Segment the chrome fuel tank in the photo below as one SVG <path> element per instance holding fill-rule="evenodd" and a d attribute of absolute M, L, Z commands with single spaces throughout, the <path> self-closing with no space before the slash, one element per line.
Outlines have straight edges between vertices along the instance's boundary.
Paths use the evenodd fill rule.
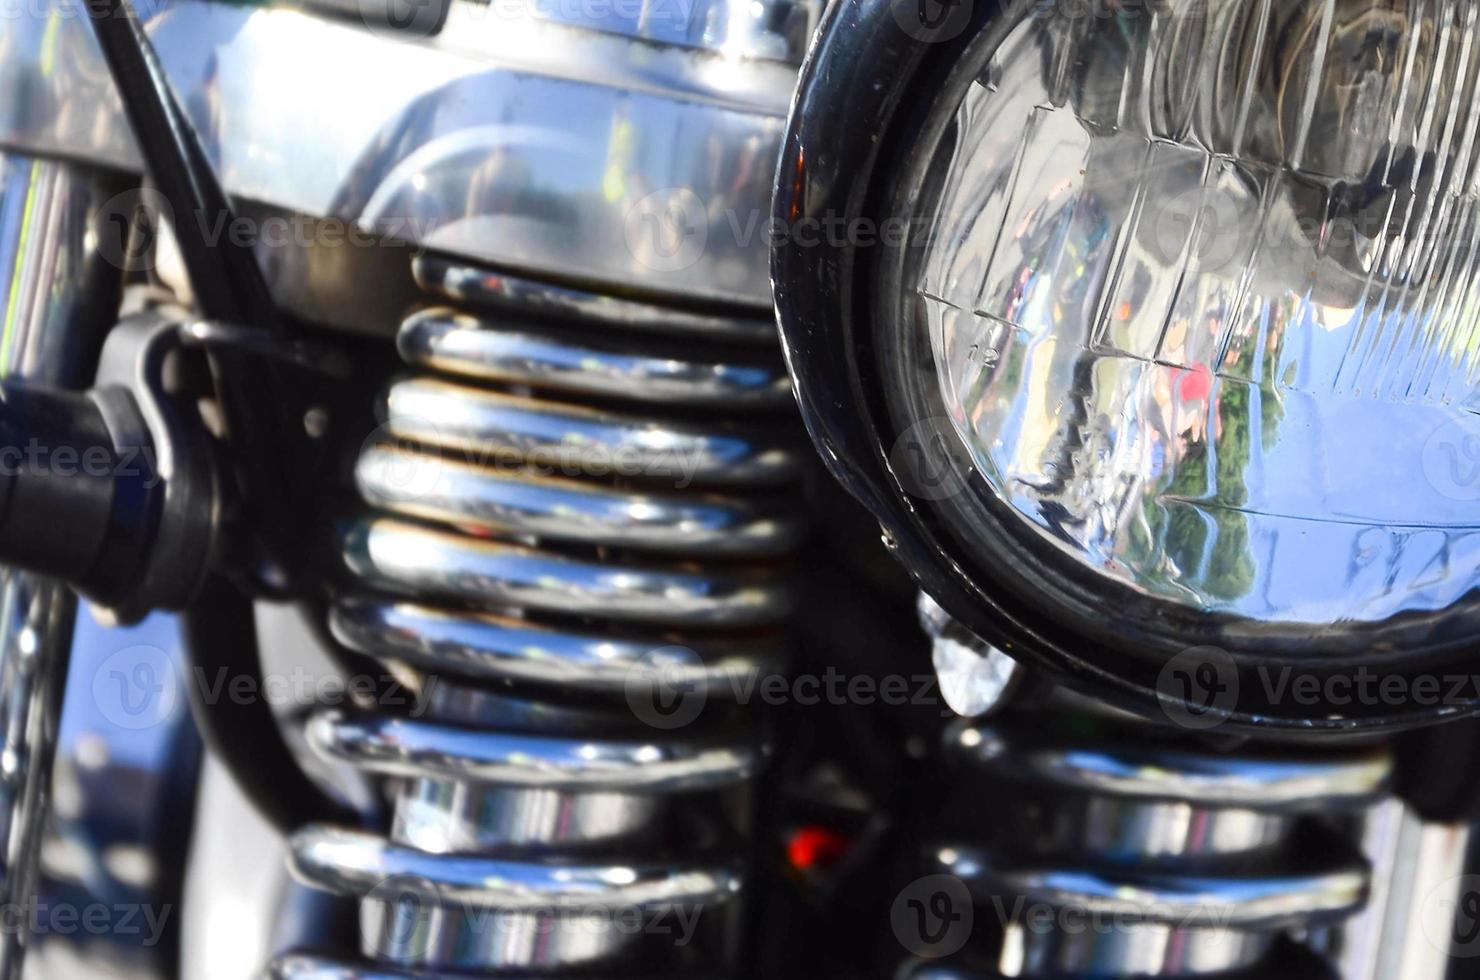
<path fill-rule="evenodd" d="M 154 44 L 230 195 L 286 213 L 343 223 L 314 226 L 313 236 L 346 238 L 363 229 L 447 254 L 546 277 L 579 280 L 603 291 L 637 292 L 696 301 L 769 306 L 766 221 L 775 157 L 801 52 L 821 5 L 817 0 L 705 4 L 684 0 L 506 0 L 487 4 L 452 1 L 436 34 L 402 33 L 364 18 L 282 7 L 253 7 L 192 0 L 139 5 Z M 15 0 L 35 7 L 0 20 L 0 91 L 16 94 L 0 103 L 0 148 L 137 170 L 140 160 L 79 0 Z M 289 245 L 307 233 L 286 224 L 280 237 Z"/>

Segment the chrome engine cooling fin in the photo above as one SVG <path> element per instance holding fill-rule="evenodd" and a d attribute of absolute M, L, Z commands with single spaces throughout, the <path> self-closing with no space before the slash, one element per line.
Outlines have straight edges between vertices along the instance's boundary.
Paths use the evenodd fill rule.
<path fill-rule="evenodd" d="M 417 269 L 427 289 L 480 310 L 434 308 L 412 314 L 399 333 L 400 354 L 419 373 L 391 383 L 383 424 L 359 457 L 354 480 L 370 510 L 344 526 L 341 555 L 358 588 L 332 605 L 329 626 L 338 642 L 416 679 L 429 710 L 419 717 L 322 712 L 309 723 L 308 742 L 324 758 L 386 780 L 393 802 L 388 834 L 312 826 L 290 842 L 293 872 L 311 886 L 360 899 L 363 967 L 310 956 L 285 956 L 273 966 L 281 978 L 402 976 L 398 971 L 612 970 L 722 972 L 746 879 L 747 789 L 769 754 L 762 721 L 736 704 L 737 679 L 780 668 L 791 600 L 786 561 L 804 532 L 788 492 L 803 459 L 783 366 L 761 319 L 693 314 L 430 261 Z"/>
<path fill-rule="evenodd" d="M 1362 748 L 1331 752 L 1217 751 L 1112 731 L 1090 721 L 1060 737 L 1004 721 L 961 725 L 950 734 L 948 751 L 964 769 L 990 781 L 996 811 L 973 820 L 978 831 L 929 847 L 926 874 L 955 876 L 969 893 L 979 925 L 972 935 L 992 938 L 964 954 L 962 965 L 918 964 L 910 976 L 1055 977 L 1154 976 L 1282 976 L 1292 956 L 1302 963 L 1294 975 L 1317 977 L 1340 947 L 1339 923 L 1364 907 L 1371 871 L 1357 844 L 1363 813 L 1384 799 L 1392 766 L 1387 750 Z"/>

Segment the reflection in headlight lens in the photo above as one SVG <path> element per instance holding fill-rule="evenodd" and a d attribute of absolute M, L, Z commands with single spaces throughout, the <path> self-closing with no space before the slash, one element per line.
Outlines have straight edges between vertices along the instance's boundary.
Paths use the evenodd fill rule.
<path fill-rule="evenodd" d="M 963 95 L 956 88 L 938 142 L 924 148 L 914 288 L 905 290 L 905 369 L 934 389 L 971 463 L 1023 522 L 1086 565 L 1151 596 L 1262 621 L 1315 624 L 1371 621 L 1452 607 L 1476 587 L 1480 551 L 1480 253 L 1480 147 L 1476 147 L 1480 32 L 1475 4 L 1369 0 L 1198 0 L 1072 11 L 1061 5 L 1025 6 Z M 936 503 L 965 534 L 984 534 L 981 501 L 966 496 Z"/>

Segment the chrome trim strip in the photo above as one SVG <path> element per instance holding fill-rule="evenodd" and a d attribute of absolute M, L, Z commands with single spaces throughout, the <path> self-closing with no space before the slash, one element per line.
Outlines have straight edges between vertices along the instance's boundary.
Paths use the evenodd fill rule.
<path fill-rule="evenodd" d="M 569 615 L 720 628 L 762 625 L 779 622 L 790 610 L 791 598 L 783 583 L 738 571 L 585 561 L 527 547 L 477 539 L 389 518 L 367 518 L 352 525 L 343 539 L 345 564 L 364 580 L 390 589 L 455 598 L 486 605 L 519 607 Z"/>
<path fill-rule="evenodd" d="M 330 628 L 341 643 L 357 652 L 380 659 L 398 659 L 429 670 L 487 680 L 516 680 L 598 692 L 623 692 L 637 668 L 662 668 L 663 676 L 687 690 L 703 689 L 722 696 L 741 689 L 747 679 L 780 670 L 782 639 L 767 633 L 752 641 L 728 639 L 684 639 L 682 647 L 674 637 L 642 637 L 555 629 L 525 620 L 464 611 L 450 612 L 412 603 L 346 598 L 330 610 Z"/>
<path fill-rule="evenodd" d="M 1023 744 L 986 725 L 964 726 L 957 732 L 953 747 L 961 759 L 1006 777 L 1041 781 L 1064 787 L 1127 798 L 1174 800 L 1209 806 L 1231 806 L 1246 809 L 1308 809 L 1314 800 L 1326 807 L 1358 804 L 1377 800 L 1387 789 L 1391 766 L 1390 756 L 1383 750 L 1335 755 L 1273 756 L 1224 755 L 1120 746 L 1097 749 Z"/>
<path fill-rule="evenodd" d="M 682 490 L 690 484 L 777 484 L 796 478 L 804 462 L 803 447 L 763 429 L 716 422 L 671 421 L 566 403 L 520 397 L 421 377 L 396 382 L 388 392 L 386 430 L 395 436 L 463 453 L 466 461 L 488 464 L 520 461 L 567 475 L 614 476 L 665 482 Z"/>
<path fill-rule="evenodd" d="M 492 859 L 472 856 L 431 854 L 399 846 L 371 833 L 312 826 L 298 832 L 289 841 L 291 871 L 305 883 L 341 894 L 384 899 L 411 897 L 436 907 L 479 908 L 531 913 L 588 912 L 595 908 L 630 908 L 657 909 L 688 903 L 715 904 L 726 902 L 739 891 L 740 877 L 724 868 L 696 869 L 634 865 L 576 865 Z"/>
<path fill-rule="evenodd" d="M 779 356 L 766 360 L 710 354 L 689 344 L 658 355 L 635 347 L 630 337 L 574 338 L 533 323 L 527 315 L 512 323 L 488 320 L 440 307 L 410 317 L 398 335 L 399 352 L 408 363 L 463 377 L 601 397 L 630 398 L 635 395 L 646 402 L 735 409 L 788 407 L 791 398 L 790 381 Z"/>
<path fill-rule="evenodd" d="M 778 338 L 776 323 L 768 311 L 763 315 L 725 314 L 675 308 L 524 277 L 467 264 L 435 255 L 420 255 L 413 260 L 413 273 L 417 284 L 430 293 L 451 300 L 520 314 L 566 319 L 594 326 L 612 326 L 636 331 L 702 337 L 774 345 Z"/>
<path fill-rule="evenodd" d="M 494 733 L 397 717 L 348 715 L 336 711 L 317 713 L 306 729 L 310 746 L 327 759 L 346 762 L 362 770 L 380 774 L 494 784 L 501 788 L 526 788 L 576 792 L 621 792 L 680 793 L 710 790 L 742 782 L 757 773 L 762 755 L 757 747 L 742 742 L 714 743 L 549 737 L 510 733 Z"/>
<path fill-rule="evenodd" d="M 957 875 L 972 889 L 994 896 L 1015 895 L 1056 908 L 1066 908 L 1118 921 L 1168 924 L 1182 928 L 1269 929 L 1314 922 L 1326 916 L 1335 917 L 1360 910 L 1367 895 L 1367 867 L 1360 861 L 1318 873 L 1222 874 L 1158 873 L 1140 868 L 1128 868 L 1104 875 L 1085 868 L 996 867 L 985 850 L 945 848 L 935 854 L 939 871 Z"/>
<path fill-rule="evenodd" d="M 355 466 L 356 484 L 363 498 L 374 506 L 402 514 L 498 532 L 518 531 L 554 540 L 639 548 L 662 552 L 735 556 L 780 554 L 796 547 L 802 536 L 802 521 L 781 502 L 688 493 L 638 493 L 591 482 L 530 475 L 521 470 L 480 466 L 450 461 L 436 455 L 379 445 L 366 449 Z"/>
<path fill-rule="evenodd" d="M 979 789 L 996 805 L 987 822 L 1007 832 L 938 841 L 925 855 L 928 870 L 958 876 L 978 907 L 1012 905 L 994 968 L 1005 976 L 1222 975 L 1234 969 L 1262 976 L 1281 931 L 1311 933 L 1299 941 L 1318 951 L 1329 926 L 1336 942 L 1370 897 L 1371 864 L 1350 845 L 1358 821 L 1383 802 L 1391 756 L 1383 749 L 1332 747 L 1331 752 L 1220 751 L 1153 743 L 1154 734 L 1110 727 L 1070 745 L 1075 727 L 1054 739 L 1029 715 L 985 724 L 960 724 L 949 735 L 946 749 L 961 765 L 960 779 L 981 778 Z M 1061 910 L 1070 916 L 1043 922 L 1025 910 Z"/>

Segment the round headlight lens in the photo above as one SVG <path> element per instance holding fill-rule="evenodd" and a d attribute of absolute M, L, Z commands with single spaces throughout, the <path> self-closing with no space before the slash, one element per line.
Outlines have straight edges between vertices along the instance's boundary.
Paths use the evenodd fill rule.
<path fill-rule="evenodd" d="M 1050 542 L 1076 566 L 1156 599 L 1251 620 L 1329 629 L 1451 609 L 1480 582 L 1480 147 L 1476 143 L 1480 37 L 1476 6 L 1365 0 L 1202 0 L 1186 3 L 1123 3 L 1076 9 L 1065 3 L 1022 5 L 988 48 L 978 43 L 935 109 L 906 181 L 917 212 L 896 335 L 882 346 L 896 421 L 903 427 L 935 408 L 960 444 L 946 448 L 980 474 L 972 490 L 930 502 L 959 535 L 979 541 L 1006 510 L 1014 532 Z"/>

